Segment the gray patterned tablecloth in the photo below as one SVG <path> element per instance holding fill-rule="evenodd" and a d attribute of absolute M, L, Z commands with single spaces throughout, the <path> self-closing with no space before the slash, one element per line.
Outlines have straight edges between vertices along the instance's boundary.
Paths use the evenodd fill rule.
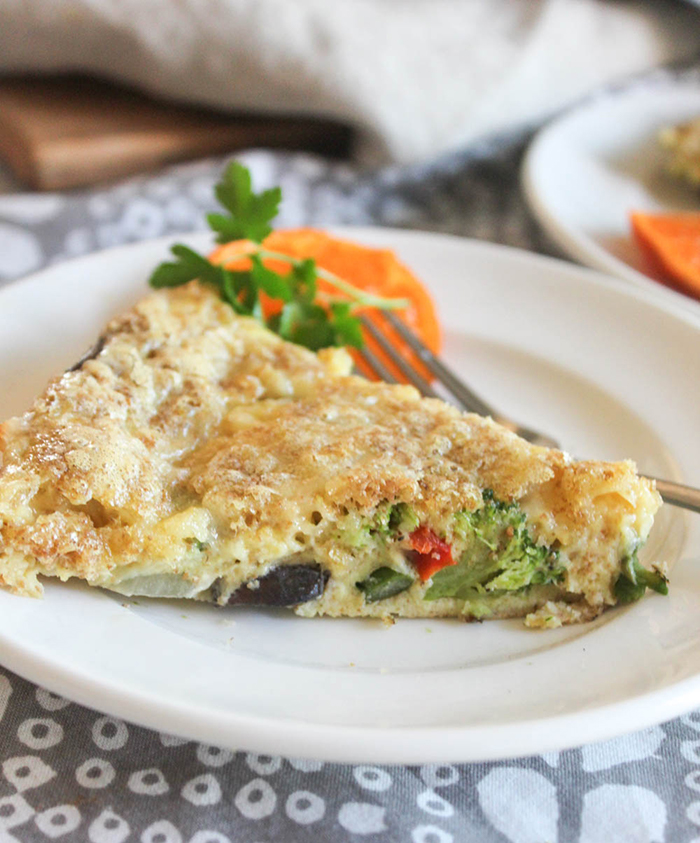
<path fill-rule="evenodd" d="M 421 843 L 653 843 L 700 843 L 700 713 L 602 744 L 518 760 L 479 764 L 411 767 L 348 766 L 236 752 L 193 743 L 117 721 L 59 698 L 6 671 L 0 673 L 0 841 L 67 841 L 166 843 L 264 843 L 268 841 L 361 841 Z M 282 184 L 285 199 L 279 224 L 320 223 L 379 224 L 448 231 L 552 254 L 552 250 L 525 209 L 518 186 L 518 169 L 526 139 L 521 135 L 483 145 L 428 167 L 365 174 L 305 156 L 252 152 L 240 157 L 252 168 L 256 186 Z M 223 163 L 218 160 L 197 163 L 101 190 L 67 195 L 0 197 L 0 283 L 47 265 L 96 249 L 202 226 L 203 212 L 212 206 L 212 185 Z"/>

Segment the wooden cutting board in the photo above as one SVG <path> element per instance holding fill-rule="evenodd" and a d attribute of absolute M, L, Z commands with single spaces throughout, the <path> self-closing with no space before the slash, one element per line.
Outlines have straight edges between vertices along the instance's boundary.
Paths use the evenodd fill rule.
<path fill-rule="evenodd" d="M 344 157 L 349 154 L 352 137 L 349 128 L 327 120 L 291 117 L 266 117 L 240 113 L 224 115 L 207 110 L 180 106 L 156 100 L 132 90 L 91 78 L 72 76 L 54 77 L 12 77 L 0 79 L 0 158 L 6 162 L 21 182 L 36 190 L 58 190 L 90 185 L 123 177 L 178 161 L 258 147 L 311 151 L 334 157 Z"/>

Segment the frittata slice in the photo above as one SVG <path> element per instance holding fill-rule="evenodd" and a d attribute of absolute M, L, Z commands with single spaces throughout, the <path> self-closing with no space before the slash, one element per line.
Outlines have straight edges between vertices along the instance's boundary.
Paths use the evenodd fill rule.
<path fill-rule="evenodd" d="M 238 316 L 210 290 L 196 283 L 152 294 L 108 326 L 92 358 L 53 380 L 29 412 L 0 426 L 0 583 L 18 594 L 40 596 L 41 576 L 79 579 L 123 594 L 196 599 L 219 604 L 289 605 L 301 616 L 476 618 L 526 616 L 532 626 L 591 619 L 608 606 L 640 597 L 647 586 L 665 590 L 663 574 L 640 566 L 636 553 L 648 534 L 661 500 L 650 481 L 637 477 L 633 463 L 574 462 L 565 452 L 532 446 L 489 419 L 460 412 L 442 401 L 422 398 L 412 387 L 374 383 L 350 374 L 351 360 L 342 349 L 313 352 L 284 341 L 251 318 Z"/>

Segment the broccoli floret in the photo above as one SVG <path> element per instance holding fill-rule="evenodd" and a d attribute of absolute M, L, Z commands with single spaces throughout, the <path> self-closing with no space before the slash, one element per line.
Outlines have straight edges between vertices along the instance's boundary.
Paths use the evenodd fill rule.
<path fill-rule="evenodd" d="M 516 503 L 509 503 L 496 500 L 491 492 L 484 492 L 484 506 L 474 511 L 456 513 L 453 533 L 465 546 L 457 565 L 439 571 L 433 577 L 432 583 L 424 598 L 431 600 L 447 597 L 471 600 L 475 593 L 518 590 L 533 584 L 546 584 L 560 581 L 565 570 L 558 564 L 556 553 L 544 546 L 537 545 L 530 534 L 524 514 Z"/>
<path fill-rule="evenodd" d="M 402 534 L 410 533 L 419 526 L 419 519 L 409 505 L 404 503 L 392 504 L 386 501 L 379 505 L 373 515 L 365 517 L 353 512 L 344 518 L 340 527 L 340 535 L 343 542 L 350 547 L 355 548 L 367 547 L 376 539 L 384 540 L 393 539 Z"/>
<path fill-rule="evenodd" d="M 383 536 L 387 536 L 390 532 L 390 526 L 392 510 L 392 506 L 385 502 L 378 507 L 372 520 L 369 526 L 370 531 Z"/>
<path fill-rule="evenodd" d="M 358 513 L 351 513 L 343 519 L 338 525 L 339 533 L 339 537 L 343 544 L 351 548 L 359 549 L 367 546 L 371 543 L 372 537 L 370 532 L 372 525 L 372 520 L 363 519 Z"/>
<path fill-rule="evenodd" d="M 486 490 L 483 495 L 484 505 L 479 509 L 469 512 L 463 511 L 455 514 L 454 534 L 467 542 L 474 536 L 492 551 L 496 551 L 501 543 L 504 531 L 511 527 L 514 533 L 522 528 L 525 522 L 525 516 L 515 503 L 510 504 L 494 500 L 492 491 Z"/>

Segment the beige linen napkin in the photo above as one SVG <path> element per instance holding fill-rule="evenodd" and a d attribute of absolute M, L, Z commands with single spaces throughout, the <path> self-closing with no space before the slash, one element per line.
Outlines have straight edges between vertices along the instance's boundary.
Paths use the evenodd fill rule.
<path fill-rule="evenodd" d="M 373 163 L 390 161 L 404 163 L 432 157 L 509 126 L 535 120 L 609 80 L 700 51 L 700 12 L 674 0 L 610 2 L 595 0 L 0 0 L 0 71 L 76 69 L 99 73 L 177 100 L 265 112 L 325 115 L 345 120 L 361 130 L 360 158 Z"/>

